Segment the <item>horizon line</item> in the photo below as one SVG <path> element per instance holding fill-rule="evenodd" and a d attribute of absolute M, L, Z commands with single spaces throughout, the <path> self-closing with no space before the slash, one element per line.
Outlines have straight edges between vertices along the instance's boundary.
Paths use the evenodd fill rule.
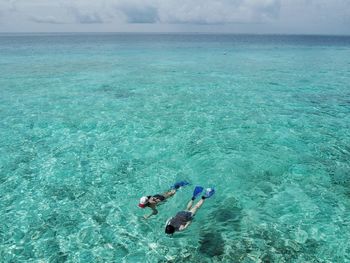
<path fill-rule="evenodd" d="M 161 34 L 166 34 L 189 35 L 193 34 L 200 35 L 236 35 L 267 36 L 325 36 L 350 37 L 350 34 L 337 34 L 303 33 L 247 33 L 225 32 L 181 32 L 171 31 L 167 32 L 151 31 L 143 32 L 145 31 L 106 31 L 102 32 L 92 31 L 76 31 L 72 32 L 66 31 L 53 32 L 51 31 L 29 32 L 1 32 L 0 30 L 0 35 L 17 35 L 21 34 L 25 35 L 25 34 L 29 35 L 40 34 L 72 34 L 70 35 L 77 34 Z"/>

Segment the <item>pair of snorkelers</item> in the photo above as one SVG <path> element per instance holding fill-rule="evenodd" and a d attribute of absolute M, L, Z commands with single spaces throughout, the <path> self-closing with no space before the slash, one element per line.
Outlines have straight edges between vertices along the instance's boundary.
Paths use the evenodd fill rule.
<path fill-rule="evenodd" d="M 167 221 L 165 229 L 165 234 L 172 234 L 177 231 L 181 231 L 187 228 L 191 222 L 199 208 L 201 207 L 206 199 L 212 196 L 216 191 L 212 188 L 207 188 L 200 201 L 198 201 L 193 207 L 194 200 L 203 192 L 204 188 L 200 186 L 196 186 L 194 190 L 193 195 L 191 199 L 187 205 L 186 210 L 181 211 Z M 144 216 L 146 219 L 153 215 L 157 215 L 158 211 L 155 207 L 170 197 L 173 196 L 180 187 L 188 185 L 189 183 L 185 181 L 176 183 L 172 186 L 170 190 L 162 194 L 158 194 L 151 196 L 145 196 L 140 199 L 139 207 L 144 208 L 148 207 L 152 209 L 152 214 Z"/>
<path fill-rule="evenodd" d="M 141 208 L 145 208 L 148 207 L 152 209 L 152 213 L 148 215 L 145 215 L 144 218 L 149 218 L 150 216 L 158 214 L 158 209 L 157 211 L 156 206 L 170 197 L 173 196 L 180 187 L 188 185 L 189 183 L 185 181 L 181 181 L 181 182 L 176 183 L 172 186 L 170 190 L 162 194 L 158 194 L 151 196 L 144 196 L 140 198 L 139 205 L 137 205 Z"/>

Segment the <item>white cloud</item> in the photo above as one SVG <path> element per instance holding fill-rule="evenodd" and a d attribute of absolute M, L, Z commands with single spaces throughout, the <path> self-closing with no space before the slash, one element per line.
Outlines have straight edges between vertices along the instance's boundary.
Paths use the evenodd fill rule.
<path fill-rule="evenodd" d="M 82 24 L 94 24 L 94 23 L 98 24 L 103 23 L 105 22 L 101 15 L 96 11 L 92 11 L 80 10 L 76 7 L 70 7 L 66 9 L 74 16 L 75 23 L 76 22 Z"/>
<path fill-rule="evenodd" d="M 345 33 L 350 34 L 350 0 L 220 0 L 100 0 L 96 1 L 80 0 L 59 0 L 55 1 L 39 0 L 0 0 L 0 15 L 2 23 L 0 31 L 12 30 L 14 28 L 36 28 L 35 24 L 42 26 L 56 24 L 55 30 L 69 31 L 70 29 L 79 31 L 79 25 L 86 30 L 94 24 L 93 30 L 97 31 L 99 26 L 115 32 L 121 29 L 125 31 L 149 28 L 148 31 L 165 31 L 175 29 L 179 31 L 208 31 L 220 28 L 224 31 L 258 33 L 274 32 L 281 33 Z"/>
<path fill-rule="evenodd" d="M 0 2 L 0 13 L 5 14 L 3 13 L 11 12 L 15 12 L 17 10 L 16 5 L 16 0 L 4 0 Z"/>
<path fill-rule="evenodd" d="M 297 32 L 300 31 L 318 33 L 326 32 L 329 34 L 350 34 L 350 1 L 346 0 L 331 0 L 333 1 L 325 0 L 286 0 L 282 2 L 279 24 L 283 27 Z"/>
<path fill-rule="evenodd" d="M 127 3 L 128 4 L 120 5 L 120 4 L 116 6 L 116 10 L 121 14 L 124 19 L 125 22 L 130 23 L 153 23 L 162 22 L 160 21 L 159 20 L 159 15 L 158 13 L 159 11 L 155 6 L 149 5 L 134 6 Z"/>
<path fill-rule="evenodd" d="M 266 22 L 276 18 L 278 14 L 280 6 L 280 0 L 197 0 L 167 0 L 169 1 L 159 0 L 148 1 L 140 0 L 133 0 L 131 1 L 117 1 L 116 5 L 116 9 L 125 15 L 127 22 L 137 22 L 140 20 L 144 22 L 155 23 L 182 23 L 205 24 L 245 23 L 257 23 Z"/>
<path fill-rule="evenodd" d="M 53 16 L 42 16 L 44 17 L 36 16 L 31 16 L 33 17 L 28 18 L 32 21 L 36 23 L 40 23 L 55 24 L 62 24 L 66 23 L 64 21 L 60 21 L 57 17 Z"/>
<path fill-rule="evenodd" d="M 258 23 L 265 22 L 274 17 L 278 14 L 279 2 L 278 0 L 265 1 L 243 0 L 236 0 L 232 1 L 226 0 L 213 1 L 209 0 L 197 0 L 196 3 L 185 1 L 187 0 L 180 0 L 178 1 L 173 1 L 162 7 L 161 11 L 161 20 L 165 22 L 170 22 L 175 23 L 179 22 L 183 23 L 214 24 L 237 23 Z"/>

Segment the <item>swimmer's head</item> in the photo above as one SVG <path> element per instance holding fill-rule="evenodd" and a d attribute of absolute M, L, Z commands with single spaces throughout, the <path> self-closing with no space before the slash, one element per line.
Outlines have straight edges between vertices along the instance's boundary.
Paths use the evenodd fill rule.
<path fill-rule="evenodd" d="M 140 208 L 145 208 L 148 202 L 149 198 L 145 196 L 141 197 L 138 205 Z"/>
<path fill-rule="evenodd" d="M 167 225 L 165 229 L 165 233 L 168 234 L 172 234 L 176 231 L 175 230 L 174 226 L 171 225 Z"/>

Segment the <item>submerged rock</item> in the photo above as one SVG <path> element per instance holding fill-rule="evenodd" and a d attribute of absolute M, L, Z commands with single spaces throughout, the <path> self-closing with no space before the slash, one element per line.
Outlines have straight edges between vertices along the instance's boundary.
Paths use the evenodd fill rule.
<path fill-rule="evenodd" d="M 225 226 L 229 226 L 232 230 L 232 227 L 235 231 L 239 231 L 240 227 L 240 223 L 243 217 L 243 214 L 242 209 L 239 205 L 237 200 L 233 197 L 232 197 L 225 199 L 220 206 L 212 212 L 210 216 L 212 220 L 213 220 L 220 224 Z"/>
<path fill-rule="evenodd" d="M 344 186 L 348 186 L 350 182 L 350 169 L 344 166 L 345 167 L 338 167 L 331 173 L 332 181 L 335 185 L 336 184 Z"/>
<path fill-rule="evenodd" d="M 200 253 L 204 254 L 210 257 L 219 256 L 223 256 L 224 252 L 225 243 L 222 237 L 221 233 L 218 232 L 214 230 L 210 230 L 208 231 L 204 231 L 204 232 L 200 234 L 200 239 L 199 241 L 200 245 L 199 249 Z"/>
<path fill-rule="evenodd" d="M 100 87 L 100 91 L 101 91 L 117 99 L 126 99 L 135 95 L 133 91 L 129 89 L 124 88 L 116 87 L 112 85 L 105 84 Z"/>
<path fill-rule="evenodd" d="M 231 221 L 229 222 L 236 221 L 234 222 L 240 221 L 240 220 L 242 216 L 242 209 L 238 207 L 232 207 L 228 208 L 220 208 L 216 210 L 215 211 L 215 217 L 218 222 L 226 222 Z"/>

